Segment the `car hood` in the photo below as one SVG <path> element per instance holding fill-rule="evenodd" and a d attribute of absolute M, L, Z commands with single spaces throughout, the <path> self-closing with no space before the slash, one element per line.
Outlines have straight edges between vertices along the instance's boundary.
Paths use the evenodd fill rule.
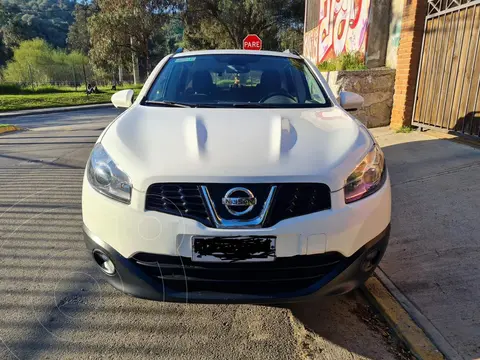
<path fill-rule="evenodd" d="M 221 182 L 225 183 L 282 182 L 324 182 L 334 191 L 342 188 L 346 179 L 374 143 L 368 132 L 361 124 L 337 107 L 309 109 L 266 109 L 170 108 L 135 105 L 119 117 L 105 132 L 101 140 L 103 146 L 120 168 L 128 174 L 136 190 L 145 191 L 150 184 L 158 182 Z"/>

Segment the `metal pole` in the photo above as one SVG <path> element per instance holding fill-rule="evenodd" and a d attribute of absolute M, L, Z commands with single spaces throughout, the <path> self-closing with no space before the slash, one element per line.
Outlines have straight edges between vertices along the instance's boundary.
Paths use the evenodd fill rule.
<path fill-rule="evenodd" d="M 452 105 L 450 108 L 449 115 L 447 119 L 449 121 L 450 121 L 452 114 L 453 110 L 453 106 L 456 90 L 457 83 L 458 77 L 458 73 L 460 68 L 461 52 L 460 54 L 457 66 L 455 81 L 453 86 L 454 92 L 452 100 Z M 466 26 L 468 14 L 468 13 L 467 9 L 465 12 L 465 16 L 463 30 L 462 38 L 460 46 L 460 49 L 462 49 L 465 38 Z M 455 127 L 454 130 L 456 128 L 456 124 L 455 123 Z"/>
<path fill-rule="evenodd" d="M 465 72 L 463 77 L 462 78 L 462 83 L 460 95 L 460 99 L 462 98 L 463 92 L 464 83 L 467 67 L 470 50 L 470 43 L 467 49 L 465 65 Z M 475 11 L 473 11 L 473 16 L 472 23 L 470 31 L 470 38 L 471 38 L 473 31 L 475 20 Z M 458 122 L 458 118 L 460 111 L 460 104 L 461 106 L 460 102 L 455 117 L 456 118 Z M 465 123 L 465 116 L 462 123 L 462 133 L 464 133 Z M 465 11 L 469 12 L 468 11 L 469 9 Z"/>
<path fill-rule="evenodd" d="M 85 65 L 86 64 L 82 63 L 83 67 L 83 72 L 84 76 L 85 86 L 87 97 L 88 95 L 88 88 L 87 79 Z"/>
<path fill-rule="evenodd" d="M 304 18 L 304 29 L 303 34 L 305 34 L 307 30 L 307 24 L 308 6 L 308 0 L 305 0 Z M 302 53 L 305 54 L 305 36 L 303 36 L 303 46 Z"/>
<path fill-rule="evenodd" d="M 428 22 L 426 19 L 424 26 L 424 30 L 422 40 L 422 44 L 419 64 L 419 68 L 418 68 L 416 84 L 414 100 L 414 105 L 411 122 L 415 121 L 415 117 L 417 110 L 419 93 L 418 95 L 419 86 L 423 73 L 425 74 L 424 79 L 426 81 L 428 70 L 427 72 L 426 66 L 430 59 L 429 53 L 428 52 L 424 59 L 424 54 L 426 39 L 426 31 Z M 425 90 L 425 83 L 422 90 L 422 96 Z M 425 68 L 423 65 L 423 59 L 425 62 Z M 429 44 L 433 41 L 430 39 Z M 433 35 L 430 37 L 433 38 Z M 421 116 L 419 119 L 421 120 Z M 422 102 L 423 104 L 423 97 Z M 432 25 L 433 27 L 433 22 Z"/>
<path fill-rule="evenodd" d="M 452 32 L 452 28 L 454 21 L 454 14 L 451 15 L 449 30 L 448 28 L 448 34 L 447 39 L 445 43 L 445 57 L 444 61 L 442 74 L 440 84 L 440 88 L 438 93 L 439 99 L 437 106 L 437 114 L 436 118 L 437 118 L 435 125 L 436 127 L 438 123 L 438 117 L 442 114 L 438 112 L 438 110 L 440 106 L 441 97 L 442 95 L 443 83 L 445 75 L 445 71 L 447 64 L 448 57 L 447 54 L 448 46 L 450 38 Z M 447 86 L 447 90 L 448 92 L 448 88 Z M 452 61 L 453 63 L 453 58 Z M 446 94 L 445 97 L 446 99 Z M 441 128 L 441 123 L 440 126 Z"/>
<path fill-rule="evenodd" d="M 451 58 L 452 60 L 450 65 L 450 69 L 447 82 L 446 84 L 447 86 L 447 90 L 445 96 L 445 100 L 442 111 L 441 110 L 442 118 L 441 126 L 443 129 L 444 125 L 445 115 L 447 99 L 448 99 L 448 93 L 451 76 L 453 65 L 453 61 L 456 45 L 457 39 L 458 29 L 460 22 L 461 15 L 461 11 L 458 11 L 457 21 L 456 25 L 454 41 L 452 49 Z M 446 126 L 447 130 L 449 127 L 449 122 Z M 451 90 L 455 91 L 455 87 Z"/>
<path fill-rule="evenodd" d="M 440 34 L 440 28 L 442 33 L 440 36 L 440 46 L 438 54 L 436 54 L 433 65 L 432 71 L 434 71 L 434 75 L 438 71 L 437 67 L 439 66 L 440 61 L 440 57 L 443 50 L 445 41 L 443 41 L 443 32 L 445 31 L 446 15 L 443 15 L 443 25 L 438 28 L 437 32 L 437 36 Z M 429 104 L 427 112 L 430 116 L 429 125 L 436 126 L 431 123 L 436 123 L 436 120 L 431 118 L 432 114 L 433 106 L 436 101 L 432 99 Z M 432 83 L 429 89 L 429 94 L 427 98 L 430 98 L 430 96 L 438 96 L 440 101 L 439 93 L 434 94 L 435 90 L 435 86 L 437 83 L 437 78 L 432 79 Z M 440 22 L 440 18 L 438 21 Z"/>
<path fill-rule="evenodd" d="M 468 91 L 466 99 L 465 111 L 465 115 L 463 123 L 463 128 L 465 128 L 465 123 L 469 114 L 467 114 L 469 101 L 470 92 L 472 87 L 473 81 L 473 77 L 476 63 L 478 46 L 479 44 L 479 39 L 480 33 L 478 33 L 476 38 L 476 42 L 473 61 L 472 64 L 471 77 L 471 81 L 468 87 Z M 469 131 L 470 135 L 473 129 L 473 118 L 470 124 Z M 474 7 L 474 14 L 476 14 L 476 4 Z M 472 33 L 471 39 L 472 38 L 474 38 Z M 475 111 L 475 108 L 473 108 L 473 111 Z M 479 28 L 480 30 L 480 25 Z M 473 28 L 472 31 L 473 33 Z"/>
<path fill-rule="evenodd" d="M 429 87 L 428 85 L 428 89 L 426 85 L 426 92 L 427 90 L 426 96 L 423 100 L 429 100 L 430 98 L 432 88 L 434 85 L 434 79 L 432 79 L 432 78 L 434 74 L 438 56 L 436 56 L 437 43 L 441 26 L 440 25 L 440 20 L 441 22 L 440 16 L 437 20 L 437 25 L 436 29 L 434 46 L 432 50 L 433 50 L 433 57 L 432 61 L 434 61 L 430 65 L 429 79 L 431 79 Z M 425 118 L 428 114 L 428 110 L 432 107 L 430 106 L 432 102 L 431 100 L 429 104 L 424 104 L 427 105 L 422 107 L 422 112 Z M 427 122 L 428 125 L 429 123 L 428 119 L 424 119 L 428 121 Z M 423 121 L 423 123 L 426 123 L 426 121 Z"/>

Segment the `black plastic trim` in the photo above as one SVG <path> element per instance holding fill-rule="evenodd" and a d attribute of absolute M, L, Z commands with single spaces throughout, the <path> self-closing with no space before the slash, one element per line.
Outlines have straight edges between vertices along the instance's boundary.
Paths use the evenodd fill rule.
<path fill-rule="evenodd" d="M 214 209 L 221 210 L 221 195 L 229 189 L 238 186 L 254 189 L 254 194 L 259 198 L 258 211 L 252 211 L 250 219 L 247 215 L 237 218 L 230 216 L 225 217 L 225 212 L 219 211 L 223 220 L 233 221 L 240 220 L 247 222 L 257 216 L 265 202 L 270 189 L 275 186 L 276 188 L 272 201 L 267 211 L 266 217 L 258 227 L 271 227 L 284 220 L 311 214 L 326 210 L 331 209 L 331 191 L 327 184 L 319 183 L 233 183 L 229 184 L 219 183 L 207 183 L 203 184 L 191 183 L 156 183 L 150 185 L 146 192 L 145 210 L 160 212 L 192 219 L 197 221 L 208 227 L 220 227 L 212 217 L 216 215 L 209 210 L 209 201 L 202 190 L 202 185 L 208 189 L 207 193 L 212 194 L 211 205 Z M 188 198 L 202 199 L 203 208 L 192 209 L 191 207 L 200 206 L 200 203 L 189 203 Z M 175 192 L 175 190 L 162 190 L 166 188 L 175 188 L 177 193 L 171 197 L 165 196 L 165 192 Z M 196 193 L 192 195 L 184 196 L 183 192 Z M 214 187 L 222 189 L 222 191 L 213 191 Z M 178 199 L 179 203 L 174 204 Z"/>
<path fill-rule="evenodd" d="M 159 282 L 144 271 L 133 261 L 122 256 L 110 246 L 98 239 L 93 240 L 88 230 L 84 229 L 86 245 L 91 254 L 95 249 L 100 249 L 109 256 L 115 265 L 117 271 L 114 276 L 107 276 L 99 270 L 99 274 L 114 287 L 126 293 L 136 297 L 159 301 L 194 303 L 281 303 L 306 300 L 317 297 L 345 294 L 362 285 L 372 273 L 383 256 L 388 244 L 390 231 L 390 224 L 386 229 L 351 256 L 342 260 L 328 273 L 310 286 L 293 291 L 266 293 L 261 295 L 230 293 L 222 291 L 222 285 L 219 281 L 215 291 L 176 291 Z M 366 253 L 375 247 L 379 252 L 376 265 L 369 267 L 368 273 L 362 270 Z"/>

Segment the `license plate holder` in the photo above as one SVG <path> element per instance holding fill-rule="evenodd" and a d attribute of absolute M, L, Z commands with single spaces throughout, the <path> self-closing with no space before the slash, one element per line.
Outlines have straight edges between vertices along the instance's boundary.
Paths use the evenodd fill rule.
<path fill-rule="evenodd" d="M 276 247 L 276 237 L 264 236 L 248 236 L 226 237 L 208 237 L 196 236 L 192 238 L 192 261 L 201 262 L 266 262 L 275 260 Z"/>

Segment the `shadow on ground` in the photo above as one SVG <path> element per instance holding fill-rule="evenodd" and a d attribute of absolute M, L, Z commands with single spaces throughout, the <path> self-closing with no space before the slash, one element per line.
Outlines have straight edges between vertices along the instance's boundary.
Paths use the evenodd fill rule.
<path fill-rule="evenodd" d="M 299 336 L 300 347 L 305 358 L 324 358 L 319 356 L 323 353 L 325 358 L 334 358 L 333 354 L 339 359 L 348 359 L 354 354 L 363 358 L 374 359 L 413 359 L 413 356 L 396 337 L 393 332 L 386 324 L 383 319 L 367 301 L 358 290 L 343 296 L 328 298 L 320 302 L 291 304 L 289 308 L 300 326 L 310 331 L 302 333 L 301 328 L 297 332 Z"/>
<path fill-rule="evenodd" d="M 394 134 L 388 131 L 374 131 L 384 149 L 391 178 L 393 207 L 390 244 L 380 266 L 387 275 L 440 332 L 446 340 L 462 358 L 480 358 L 480 314 L 478 303 L 480 296 L 480 267 L 477 262 L 480 257 L 480 246 L 479 242 L 480 226 L 478 210 L 480 206 L 480 150 L 474 147 L 416 132 L 409 134 Z"/>
<path fill-rule="evenodd" d="M 388 331 L 378 317 L 357 293 L 316 303 L 294 304 L 287 307 L 171 304 L 135 299 L 117 291 L 101 280 L 84 246 L 81 229 L 81 188 L 83 168 L 92 145 L 92 137 L 100 132 L 75 132 L 79 144 L 56 143 L 56 137 L 63 138 L 66 132 L 47 132 L 41 144 L 22 144 L 22 137 L 32 135 L 24 133 L 0 138 L 0 308 L 0 338 L 4 345 L 0 350 L 0 359 L 50 358 L 55 359 L 71 358 L 80 359 L 107 357 L 121 359 L 242 359 L 246 358 L 273 359 L 317 358 L 324 359 L 361 358 L 384 359 L 402 358 L 405 354 L 398 350 Z M 420 166 L 411 172 L 411 165 L 402 158 L 415 155 L 433 145 L 420 142 L 412 148 L 392 147 L 386 151 L 394 184 L 394 201 L 400 204 L 418 198 L 427 201 L 423 190 L 412 188 L 407 198 L 401 184 L 420 183 L 432 176 Z M 404 265 L 405 257 L 396 258 L 401 246 L 405 214 L 396 204 L 394 208 L 396 217 L 393 228 L 398 227 L 386 267 L 398 267 L 400 273 L 408 274 L 418 265 L 413 254 L 409 263 Z M 429 160 L 437 164 L 448 177 L 449 170 L 443 169 L 443 158 Z M 406 278 L 417 282 L 422 276 L 421 272 Z M 423 245 L 421 239 L 415 239 L 420 247 L 427 248 L 434 239 Z M 428 208 L 412 210 L 418 215 Z M 16 142 L 16 147 L 8 146 L 8 142 Z M 442 196 L 448 195 L 448 189 L 443 189 Z M 456 279 L 453 272 L 446 277 Z M 473 288 L 469 295 L 476 295 Z"/>

